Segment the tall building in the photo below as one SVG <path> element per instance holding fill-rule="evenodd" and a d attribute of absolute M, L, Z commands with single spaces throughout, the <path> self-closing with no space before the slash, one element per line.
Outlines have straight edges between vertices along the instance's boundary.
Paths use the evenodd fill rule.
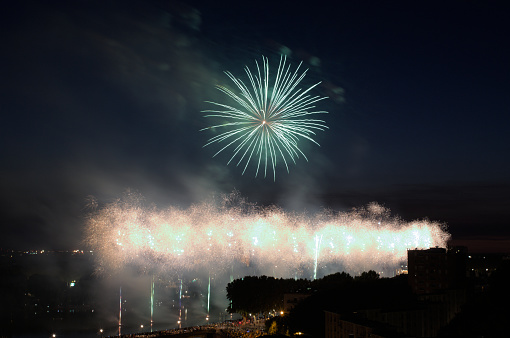
<path fill-rule="evenodd" d="M 408 250 L 408 278 L 409 284 L 413 292 L 417 294 L 430 294 L 439 293 L 446 290 L 463 288 L 466 276 L 466 252 L 461 248 L 455 248 L 448 250 L 436 247 L 425 250 Z"/>

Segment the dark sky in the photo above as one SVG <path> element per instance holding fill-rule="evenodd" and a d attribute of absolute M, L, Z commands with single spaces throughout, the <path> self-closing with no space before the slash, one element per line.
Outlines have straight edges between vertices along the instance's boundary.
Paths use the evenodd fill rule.
<path fill-rule="evenodd" d="M 238 191 L 251 202 L 276 205 L 295 210 L 313 210 L 323 207 L 343 210 L 377 201 L 405 219 L 427 218 L 446 223 L 454 239 L 510 239 L 510 142 L 509 129 L 510 57 L 508 41 L 510 6 L 490 1 L 337 1 L 333 6 L 328 2 L 235 2 L 197 1 L 139 1 L 17 1 L 1 13 L 1 35 L 0 212 L 1 248 L 74 248 L 80 245 L 87 197 L 95 196 L 101 204 L 119 198 L 127 189 L 135 190 L 160 207 L 195 204 L 211 195 Z M 199 130 L 210 123 L 200 111 L 210 108 L 204 100 L 223 101 L 224 97 L 215 88 L 216 84 L 232 85 L 223 71 L 228 70 L 242 78 L 244 65 L 251 67 L 265 54 L 275 67 L 283 49 L 295 67 L 301 60 L 309 70 L 302 86 L 323 82 L 313 94 L 331 97 L 319 106 L 330 113 L 324 117 L 330 129 L 317 135 L 320 147 L 307 142 L 301 145 L 309 161 L 301 159 L 286 172 L 281 165 L 275 178 L 254 177 L 254 171 L 241 175 L 242 169 L 226 163 L 229 155 L 212 158 L 215 148 L 201 148 L 212 135 Z"/>

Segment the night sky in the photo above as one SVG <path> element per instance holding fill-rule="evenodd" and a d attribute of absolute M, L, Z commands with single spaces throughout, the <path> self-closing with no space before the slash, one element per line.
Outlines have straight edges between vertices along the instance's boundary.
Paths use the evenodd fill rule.
<path fill-rule="evenodd" d="M 0 181 L 1 249 L 70 249 L 80 247 L 88 198 L 93 195 L 101 204 L 114 200 L 131 188 L 162 209 L 172 205 L 186 207 L 212 196 L 237 190 L 251 202 L 263 205 L 275 204 L 289 210 L 312 211 L 327 207 L 341 212 L 376 200 L 407 220 L 426 218 L 446 223 L 454 240 L 475 246 L 489 242 L 489 249 L 510 247 L 510 138 L 509 127 L 510 70 L 509 25 L 510 5 L 489 1 L 381 1 L 291 2 L 222 3 L 215 1 L 15 1 L 1 13 Z M 262 55 L 269 57 L 271 70 L 276 68 L 282 50 L 295 67 L 301 60 L 308 71 L 303 87 L 322 81 L 313 94 L 331 97 L 320 105 L 329 129 L 316 135 L 320 147 L 306 141 L 299 145 L 308 156 L 290 167 L 290 174 L 280 165 L 275 178 L 254 177 L 254 167 L 241 176 L 242 168 L 227 164 L 229 153 L 212 158 L 218 147 L 202 147 L 213 134 L 200 130 L 210 123 L 200 111 L 211 108 L 207 100 L 221 102 L 226 99 L 214 86 L 232 84 L 223 71 L 227 70 L 244 79 L 244 65 L 253 68 Z"/>

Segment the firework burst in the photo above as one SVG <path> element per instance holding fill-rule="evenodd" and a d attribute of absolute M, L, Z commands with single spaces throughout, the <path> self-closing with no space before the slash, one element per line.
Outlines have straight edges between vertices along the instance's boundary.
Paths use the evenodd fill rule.
<path fill-rule="evenodd" d="M 277 207 L 261 208 L 256 206 L 207 203 L 198 204 L 185 209 L 173 207 L 166 209 L 145 206 L 137 196 L 131 195 L 93 211 L 89 216 L 86 228 L 86 243 L 94 251 L 98 266 L 98 272 L 110 273 L 128 266 L 138 266 L 145 272 L 163 270 L 181 275 L 187 271 L 202 270 L 217 273 L 242 262 L 255 268 L 262 274 L 286 277 L 307 274 L 302 269 L 315 270 L 313 276 L 334 270 L 334 264 L 341 264 L 344 271 L 355 274 L 372 269 L 380 272 L 384 266 L 395 268 L 406 258 L 408 249 L 415 248 L 445 247 L 449 236 L 442 224 L 423 220 L 406 222 L 397 217 L 392 217 L 389 210 L 376 203 L 347 212 L 326 211 L 313 215 L 288 213 Z"/>
<path fill-rule="evenodd" d="M 244 166 L 243 175 L 251 162 L 256 164 L 256 177 L 262 167 L 266 178 L 268 168 L 273 171 L 273 179 L 276 179 L 276 164 L 281 159 L 289 173 L 289 161 L 295 162 L 301 156 L 307 160 L 306 156 L 299 146 L 299 140 L 305 139 L 319 145 L 313 138 L 317 130 L 322 131 L 327 128 L 325 121 L 308 117 L 312 115 L 328 113 L 324 111 L 315 111 L 315 103 L 328 97 L 313 96 L 308 93 L 320 83 L 319 82 L 304 90 L 297 87 L 306 75 L 307 70 L 299 72 L 302 62 L 292 73 L 291 65 L 286 63 L 286 58 L 282 56 L 276 73 L 275 82 L 270 85 L 269 63 L 267 58 L 263 56 L 261 67 L 256 60 L 256 72 L 252 73 L 249 67 L 244 68 L 249 80 L 248 85 L 228 71 L 224 72 L 234 83 L 240 91 L 239 95 L 219 84 L 217 88 L 233 100 L 235 104 L 231 105 L 208 101 L 207 102 L 217 106 L 217 110 L 205 110 L 205 117 L 214 117 L 222 119 L 222 123 L 202 129 L 206 130 L 220 128 L 224 131 L 208 140 L 204 147 L 214 144 L 218 144 L 222 147 L 214 156 L 227 149 L 234 152 L 227 164 L 237 162 L 236 166 Z"/>

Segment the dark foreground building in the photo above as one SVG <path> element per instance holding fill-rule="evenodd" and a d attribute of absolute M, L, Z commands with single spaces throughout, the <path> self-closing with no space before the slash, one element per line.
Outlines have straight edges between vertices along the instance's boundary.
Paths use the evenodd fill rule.
<path fill-rule="evenodd" d="M 357 309 L 355 312 L 342 314 L 325 311 L 325 338 L 391 337 L 436 337 L 441 329 L 450 323 L 461 310 L 462 305 L 466 302 L 466 251 L 458 248 L 448 250 L 440 248 L 432 248 L 427 250 L 408 250 L 408 283 L 413 295 L 407 301 L 396 304 L 389 302 L 378 307 Z"/>
<path fill-rule="evenodd" d="M 408 250 L 408 271 L 409 284 L 415 294 L 432 294 L 445 291 L 446 290 L 464 288 L 466 279 L 466 260 L 467 254 L 464 248 L 453 248 L 449 250 L 442 248 L 432 248 L 425 250 Z"/>

